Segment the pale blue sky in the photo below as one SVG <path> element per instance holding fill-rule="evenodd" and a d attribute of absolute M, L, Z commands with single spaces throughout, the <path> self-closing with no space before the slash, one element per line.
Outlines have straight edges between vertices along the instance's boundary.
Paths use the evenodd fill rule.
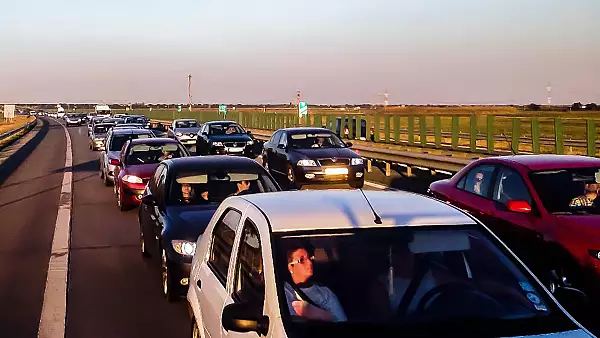
<path fill-rule="evenodd" d="M 298 88 L 309 103 L 343 103 L 382 102 L 377 94 L 389 89 L 391 103 L 421 104 L 432 103 L 488 103 L 492 104 L 546 102 L 546 82 L 552 82 L 554 103 L 600 102 L 600 0 L 205 0 L 4 0 L 0 8 L 0 102 L 166 102 L 187 102 L 187 74 L 193 74 L 194 102 L 260 103 L 292 101 Z"/>

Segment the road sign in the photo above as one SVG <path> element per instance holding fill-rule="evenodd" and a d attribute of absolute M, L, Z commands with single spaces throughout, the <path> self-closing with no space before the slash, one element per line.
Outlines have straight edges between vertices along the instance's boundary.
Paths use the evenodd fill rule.
<path fill-rule="evenodd" d="M 305 116 L 308 115 L 308 107 L 306 102 L 302 101 L 300 101 L 298 106 L 299 112 L 299 117 Z"/>
<path fill-rule="evenodd" d="M 182 111 L 182 106 L 180 105 L 179 104 L 177 109 L 179 113 L 180 112 Z"/>
<path fill-rule="evenodd" d="M 4 118 L 7 119 L 12 119 L 14 118 L 15 110 L 15 105 L 9 105 L 5 104 L 4 107 Z"/>
<path fill-rule="evenodd" d="M 227 111 L 227 109 L 226 105 L 219 105 L 219 113 L 223 113 L 221 114 L 226 115 Z"/>

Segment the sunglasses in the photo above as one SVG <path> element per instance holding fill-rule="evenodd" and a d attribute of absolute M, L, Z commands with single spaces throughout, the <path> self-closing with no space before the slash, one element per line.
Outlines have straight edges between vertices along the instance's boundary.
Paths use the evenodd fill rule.
<path fill-rule="evenodd" d="M 483 180 L 483 177 L 477 177 L 476 176 L 475 181 L 480 182 Z"/>
<path fill-rule="evenodd" d="M 315 258 L 314 256 L 310 256 L 310 257 L 303 256 L 301 258 L 291 262 L 289 264 L 293 266 L 295 264 L 306 264 L 309 260 L 312 262 L 314 262 Z"/>

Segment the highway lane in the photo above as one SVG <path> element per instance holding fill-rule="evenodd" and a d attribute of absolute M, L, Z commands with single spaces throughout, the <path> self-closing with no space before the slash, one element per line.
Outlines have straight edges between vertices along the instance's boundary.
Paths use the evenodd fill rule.
<path fill-rule="evenodd" d="M 65 159 L 65 137 L 63 129 L 57 122 L 47 119 L 42 119 L 31 133 L 35 133 L 28 144 L 12 155 L 9 161 L 2 163 L 10 166 L 10 170 L 2 171 L 0 192 L 0 336 L 13 338 L 24 337 L 36 337 L 44 295 L 47 269 L 57 213 Z"/>
<path fill-rule="evenodd" d="M 189 335 L 190 325 L 185 302 L 170 304 L 161 295 L 160 272 L 158 266 L 143 260 L 139 248 L 139 236 L 137 218 L 137 209 L 126 213 L 120 212 L 116 205 L 112 187 L 105 187 L 98 175 L 98 164 L 99 152 L 93 152 L 88 149 L 87 127 L 70 127 L 69 131 L 73 142 L 73 166 L 74 179 L 70 274 L 68 296 L 66 334 L 66 338 L 91 337 L 184 337 Z"/>

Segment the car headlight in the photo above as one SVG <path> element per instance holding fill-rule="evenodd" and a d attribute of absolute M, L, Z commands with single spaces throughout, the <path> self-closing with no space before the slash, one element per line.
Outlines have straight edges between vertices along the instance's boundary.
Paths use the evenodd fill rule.
<path fill-rule="evenodd" d="M 215 141 L 217 142 L 212 142 L 212 146 L 223 146 L 223 143 L 221 142 Z"/>
<path fill-rule="evenodd" d="M 303 160 L 299 160 L 297 163 L 298 166 L 317 166 L 316 162 L 313 160 L 309 160 L 305 159 Z"/>
<path fill-rule="evenodd" d="M 254 141 L 253 143 L 253 140 L 249 140 L 248 142 L 247 140 L 247 145 L 253 145 Z"/>
<path fill-rule="evenodd" d="M 362 165 L 364 162 L 362 158 L 352 158 L 351 161 L 351 165 Z"/>
<path fill-rule="evenodd" d="M 196 248 L 196 243 L 184 240 L 171 240 L 173 248 L 178 254 L 188 256 L 193 256 L 195 252 Z"/>
<path fill-rule="evenodd" d="M 178 133 L 177 131 L 176 136 L 181 137 L 183 134 L 179 132 Z"/>
<path fill-rule="evenodd" d="M 124 181 L 130 183 L 143 183 L 142 179 L 139 177 L 132 175 L 124 175 L 122 179 Z"/>

